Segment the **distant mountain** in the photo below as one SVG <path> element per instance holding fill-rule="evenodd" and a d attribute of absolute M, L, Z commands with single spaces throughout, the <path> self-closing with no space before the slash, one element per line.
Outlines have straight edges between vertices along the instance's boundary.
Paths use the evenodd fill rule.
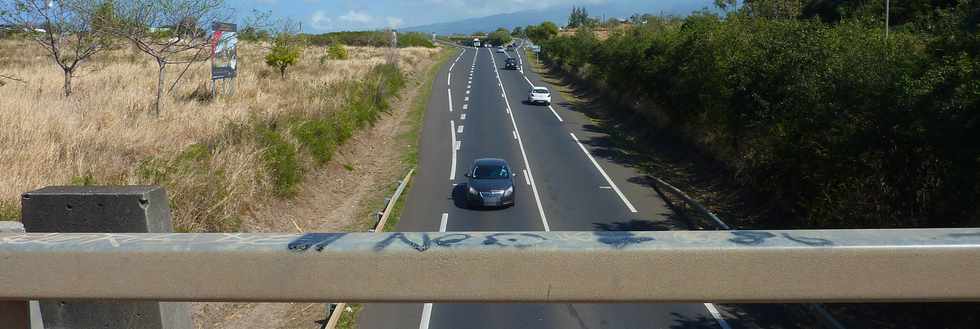
<path fill-rule="evenodd" d="M 518 26 L 525 26 L 540 23 L 547 20 L 554 22 L 562 26 L 566 24 L 571 8 L 570 6 L 556 6 L 538 10 L 532 10 L 467 19 L 456 21 L 417 26 L 398 29 L 401 31 L 434 33 L 442 35 L 455 34 L 470 34 L 474 32 L 491 32 L 500 27 L 511 29 Z M 613 17 L 627 18 L 635 13 L 686 15 L 696 10 L 708 7 L 713 3 L 709 0 L 662 0 L 631 4 L 619 3 L 610 3 L 595 5 L 584 5 L 590 15 L 601 19 Z"/>

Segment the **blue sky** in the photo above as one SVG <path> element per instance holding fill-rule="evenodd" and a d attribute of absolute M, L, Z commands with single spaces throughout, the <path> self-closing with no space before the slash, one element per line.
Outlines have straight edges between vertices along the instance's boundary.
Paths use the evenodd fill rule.
<path fill-rule="evenodd" d="M 271 10 L 275 17 L 288 17 L 302 22 L 304 32 L 323 32 L 343 30 L 360 30 L 390 27 L 408 27 L 533 9 L 541 9 L 554 6 L 591 5 L 614 3 L 620 4 L 649 3 L 656 0 L 490 0 L 486 1 L 474 0 L 413 0 L 407 1 L 385 0 L 225 0 L 239 16 L 249 14 L 253 8 L 265 11 Z"/>

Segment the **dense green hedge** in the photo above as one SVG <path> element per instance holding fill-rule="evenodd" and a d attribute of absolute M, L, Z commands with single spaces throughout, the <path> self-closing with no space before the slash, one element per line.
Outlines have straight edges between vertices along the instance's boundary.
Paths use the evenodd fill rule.
<path fill-rule="evenodd" d="M 977 40 L 977 9 L 966 5 L 936 16 L 929 29 L 894 31 L 886 41 L 879 23 L 850 20 L 829 24 L 818 20 L 766 19 L 734 13 L 722 18 L 712 13 L 697 13 L 683 19 L 662 19 L 615 34 L 601 42 L 584 30 L 572 36 L 554 38 L 542 44 L 547 61 L 604 87 L 624 99 L 643 98 L 658 106 L 630 107 L 650 120 L 651 125 L 676 132 L 730 168 L 734 178 L 765 196 L 793 225 L 828 227 L 885 227 L 979 225 L 977 209 L 980 166 L 980 56 L 980 44 Z"/>

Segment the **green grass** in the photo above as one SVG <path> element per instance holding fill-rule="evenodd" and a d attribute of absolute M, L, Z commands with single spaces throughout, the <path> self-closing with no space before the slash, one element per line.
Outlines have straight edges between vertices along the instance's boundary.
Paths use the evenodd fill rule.
<path fill-rule="evenodd" d="M 259 144 L 265 147 L 262 158 L 268 171 L 272 176 L 274 184 L 274 192 L 277 196 L 284 197 L 289 197 L 295 195 L 297 186 L 302 181 L 302 169 L 297 160 L 297 152 L 296 147 L 291 144 L 282 137 L 279 131 L 273 128 L 260 126 L 256 130 Z"/>
<path fill-rule="evenodd" d="M 21 215 L 20 208 L 15 204 L 5 201 L 0 201 L 0 221 L 20 221 Z"/>

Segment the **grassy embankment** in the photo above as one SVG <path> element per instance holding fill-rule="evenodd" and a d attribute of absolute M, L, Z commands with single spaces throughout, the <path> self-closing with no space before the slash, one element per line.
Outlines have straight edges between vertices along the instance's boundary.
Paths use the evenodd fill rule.
<path fill-rule="evenodd" d="M 309 46 L 286 80 L 280 80 L 272 69 L 262 64 L 263 49 L 247 42 L 240 47 L 239 75 L 234 96 L 211 99 L 208 90 L 209 68 L 206 63 L 193 64 L 166 100 L 160 118 L 149 114 L 155 80 L 155 64 L 126 48 L 101 54 L 82 69 L 75 94 L 67 99 L 60 95 L 61 76 L 41 49 L 22 40 L 0 40 L 0 72 L 25 79 L 26 83 L 9 83 L 0 88 L 0 173 L 0 218 L 19 218 L 19 194 L 46 185 L 81 184 L 161 184 L 168 190 L 177 231 L 237 231 L 245 214 L 271 199 L 292 197 L 306 172 L 328 163 L 335 149 L 359 129 L 372 124 L 404 85 L 403 72 L 415 72 L 428 67 L 421 61 L 439 50 L 423 48 L 400 48 L 398 69 L 385 64 L 383 48 L 350 47 L 351 59 L 343 61 L 319 60 L 327 49 Z M 173 67 L 167 77 L 176 77 L 183 67 Z"/>

